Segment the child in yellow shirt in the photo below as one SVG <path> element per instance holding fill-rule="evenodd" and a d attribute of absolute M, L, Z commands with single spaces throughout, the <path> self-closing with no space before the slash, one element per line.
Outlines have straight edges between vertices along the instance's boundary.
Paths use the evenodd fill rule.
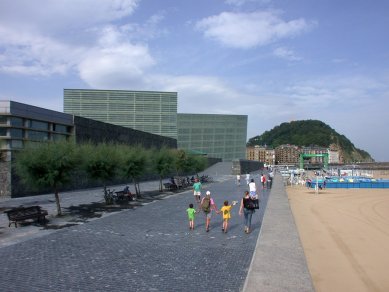
<path fill-rule="evenodd" d="M 230 205 L 229 204 L 227 200 L 225 201 L 224 202 L 224 206 L 220 209 L 220 213 L 222 213 L 223 218 L 223 222 L 222 231 L 225 233 L 227 233 L 228 226 L 228 222 L 231 217 L 231 212 L 232 206 L 235 205 L 235 201 L 234 200 L 233 205 Z"/>

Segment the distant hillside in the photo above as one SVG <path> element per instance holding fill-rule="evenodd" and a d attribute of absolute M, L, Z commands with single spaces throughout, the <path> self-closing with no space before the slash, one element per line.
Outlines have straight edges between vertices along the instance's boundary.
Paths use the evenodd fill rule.
<path fill-rule="evenodd" d="M 357 148 L 343 135 L 338 134 L 336 131 L 326 124 L 317 120 L 302 120 L 288 123 L 283 123 L 269 131 L 265 131 L 262 135 L 253 137 L 249 139 L 247 146 L 262 145 L 266 145 L 274 148 L 283 144 L 290 144 L 300 146 L 306 146 L 315 145 L 339 150 L 344 159 L 344 163 L 357 161 L 362 162 L 369 162 L 374 161 L 368 152 Z"/>

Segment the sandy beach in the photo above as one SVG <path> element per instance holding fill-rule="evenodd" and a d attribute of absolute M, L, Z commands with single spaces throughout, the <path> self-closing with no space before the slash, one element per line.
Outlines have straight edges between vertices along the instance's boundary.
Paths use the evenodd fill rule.
<path fill-rule="evenodd" d="M 389 291 L 389 277 L 387 272 L 389 268 L 389 189 L 329 189 L 323 190 L 317 195 L 314 190 L 301 186 L 288 186 L 287 191 L 292 210 L 307 260 L 308 266 L 313 282 L 316 291 Z"/>

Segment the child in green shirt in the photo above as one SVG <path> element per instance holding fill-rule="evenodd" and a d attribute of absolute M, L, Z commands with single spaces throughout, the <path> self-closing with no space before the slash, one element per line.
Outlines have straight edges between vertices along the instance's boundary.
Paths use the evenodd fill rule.
<path fill-rule="evenodd" d="M 194 222 L 196 210 L 193 208 L 193 204 L 191 204 L 193 203 L 189 204 L 189 208 L 186 211 L 188 215 L 189 223 L 189 228 L 190 230 L 194 230 Z"/>

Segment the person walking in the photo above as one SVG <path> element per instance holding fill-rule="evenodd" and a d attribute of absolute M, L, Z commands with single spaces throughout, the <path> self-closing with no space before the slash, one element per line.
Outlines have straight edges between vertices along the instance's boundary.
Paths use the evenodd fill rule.
<path fill-rule="evenodd" d="M 266 177 L 262 172 L 261 176 L 260 180 L 261 180 L 263 190 L 265 187 L 266 189 Z"/>
<path fill-rule="evenodd" d="M 244 222 L 245 228 L 244 230 L 246 234 L 250 233 L 251 231 L 251 226 L 252 216 L 255 211 L 252 206 L 251 201 L 251 197 L 249 192 L 247 190 L 244 194 L 244 197 L 242 198 L 239 211 L 239 215 L 242 216 L 243 213 L 244 217 Z"/>
<path fill-rule="evenodd" d="M 240 186 L 240 182 L 241 178 L 240 174 L 237 174 L 237 185 Z"/>
<path fill-rule="evenodd" d="M 247 185 L 249 185 L 249 191 L 250 197 L 255 198 L 257 197 L 257 190 L 256 185 L 253 178 L 252 180 L 251 178 L 251 182 Z"/>
<path fill-rule="evenodd" d="M 246 175 L 246 184 L 249 185 L 250 181 L 250 175 L 248 172 Z"/>
<path fill-rule="evenodd" d="M 226 201 L 224 201 L 224 206 L 220 209 L 220 213 L 222 213 L 223 219 L 222 231 L 225 233 L 227 233 L 229 219 L 231 218 L 231 212 L 232 206 L 233 206 L 237 203 L 234 200 L 232 205 L 229 205 L 229 203 L 226 199 Z"/>
<path fill-rule="evenodd" d="M 206 218 L 206 222 L 205 226 L 206 228 L 206 232 L 209 232 L 211 218 L 212 216 L 212 212 L 213 210 L 218 213 L 218 210 L 216 205 L 214 201 L 211 197 L 211 192 L 207 190 L 206 195 L 201 201 L 201 209 L 202 209 L 204 213 Z"/>
<path fill-rule="evenodd" d="M 189 228 L 190 230 L 194 230 L 194 223 L 196 211 L 194 208 L 193 204 L 191 204 L 193 203 L 189 204 L 189 207 L 186 211 L 188 216 L 189 224 Z"/>
<path fill-rule="evenodd" d="M 195 181 L 194 185 L 193 183 L 193 188 L 195 200 L 197 203 L 198 204 L 199 204 L 201 199 L 201 195 L 202 185 L 198 178 L 196 178 Z"/>

